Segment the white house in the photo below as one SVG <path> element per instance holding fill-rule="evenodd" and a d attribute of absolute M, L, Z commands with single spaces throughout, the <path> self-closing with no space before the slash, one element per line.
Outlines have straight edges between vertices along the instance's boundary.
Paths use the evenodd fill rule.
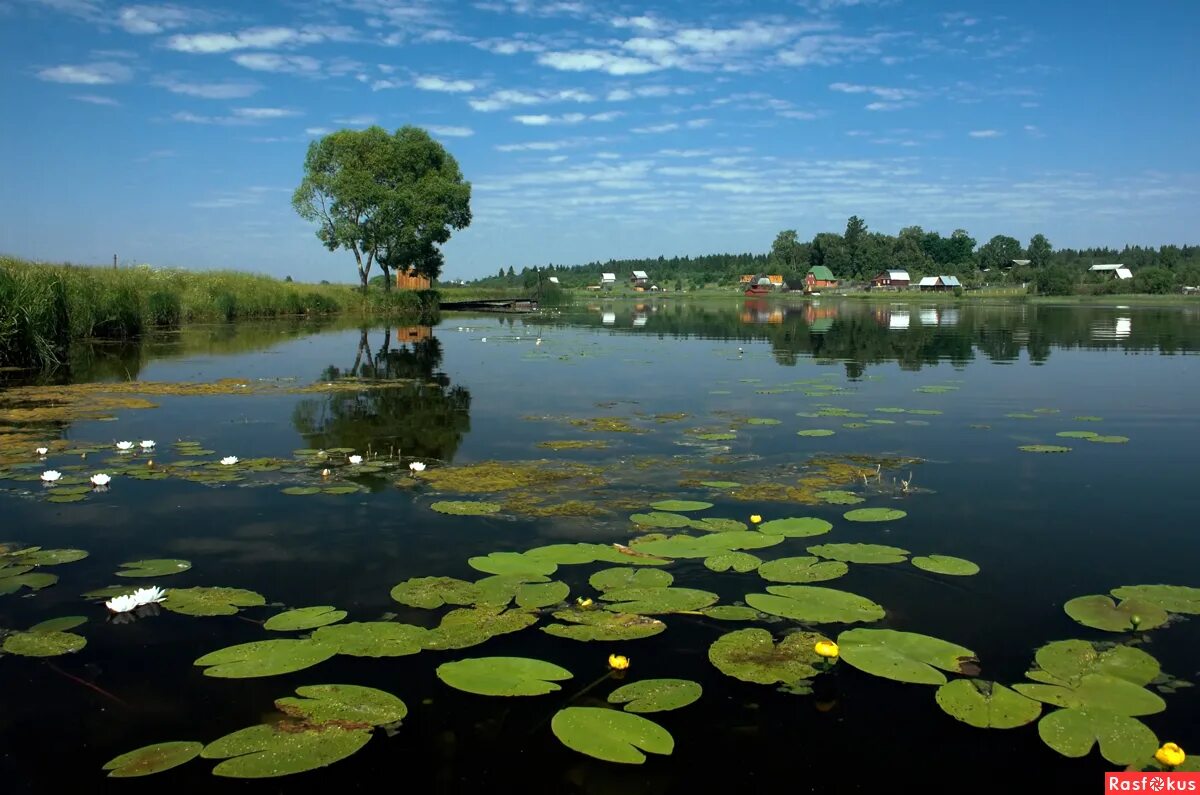
<path fill-rule="evenodd" d="M 548 279 L 549 283 L 559 285 L 560 281 L 558 277 L 554 276 L 550 276 Z"/>
<path fill-rule="evenodd" d="M 616 273 L 603 272 L 602 274 L 600 283 L 601 287 L 610 289 L 615 286 L 616 280 Z"/>
<path fill-rule="evenodd" d="M 647 272 L 640 270 L 633 270 L 631 277 L 631 282 L 632 286 L 646 288 L 649 284 L 649 278 Z"/>
<path fill-rule="evenodd" d="M 1133 276 L 1132 272 L 1122 264 L 1096 264 L 1089 267 L 1089 272 L 1111 275 L 1116 279 L 1131 279 Z"/>

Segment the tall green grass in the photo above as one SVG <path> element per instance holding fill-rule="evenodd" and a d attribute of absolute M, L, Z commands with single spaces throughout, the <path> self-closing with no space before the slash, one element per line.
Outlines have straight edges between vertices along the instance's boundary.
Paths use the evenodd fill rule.
<path fill-rule="evenodd" d="M 141 266 L 121 269 L 37 263 L 0 256 L 0 366 L 50 366 L 64 361 L 71 340 L 88 338 L 121 339 L 136 336 L 149 329 L 174 327 L 185 323 L 348 313 L 400 316 L 413 322 L 435 318 L 438 306 L 437 291 L 372 291 L 364 294 L 347 285 L 318 285 L 288 282 L 264 276 L 228 271 L 189 271 Z"/>

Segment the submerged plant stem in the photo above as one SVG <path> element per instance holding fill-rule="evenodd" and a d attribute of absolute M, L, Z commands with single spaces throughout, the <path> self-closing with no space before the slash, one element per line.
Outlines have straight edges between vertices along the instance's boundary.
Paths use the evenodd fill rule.
<path fill-rule="evenodd" d="M 60 675 L 96 692 L 108 699 L 128 709 L 132 709 L 131 705 L 110 692 L 93 683 L 83 679 L 65 671 L 53 663 L 45 660 L 45 664 L 52 670 Z"/>

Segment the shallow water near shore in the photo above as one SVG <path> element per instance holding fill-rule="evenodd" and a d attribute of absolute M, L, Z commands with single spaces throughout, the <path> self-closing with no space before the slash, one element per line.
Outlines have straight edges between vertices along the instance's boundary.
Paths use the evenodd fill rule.
<path fill-rule="evenodd" d="M 0 656 L 0 778 L 11 793 L 75 786 L 105 791 L 212 790 L 214 761 L 201 758 L 144 779 L 108 780 L 100 767 L 123 752 L 172 739 L 207 743 L 244 727 L 279 720 L 273 702 L 306 685 L 354 683 L 403 698 L 409 714 L 341 762 L 293 776 L 231 785 L 265 793 L 406 786 L 442 792 L 676 793 L 732 784 L 748 791 L 872 791 L 866 770 L 901 784 L 940 780 L 1083 791 L 1116 766 L 1098 754 L 1067 759 L 1044 744 L 1034 723 L 1006 730 L 969 727 L 938 708 L 933 687 L 876 677 L 843 661 L 791 692 L 726 676 L 709 661 L 709 646 L 728 633 L 757 626 L 779 639 L 800 628 L 835 636 L 854 626 L 922 633 L 962 645 L 979 658 L 979 679 L 1023 683 L 1038 647 L 1065 639 L 1134 644 L 1182 682 L 1200 680 L 1200 621 L 1180 614 L 1159 628 L 1113 632 L 1080 625 L 1062 609 L 1068 600 L 1141 583 L 1200 587 L 1195 477 L 1200 465 L 1200 311 L 1191 306 L 873 305 L 828 301 L 782 304 L 731 297 L 720 301 L 601 302 L 525 315 L 445 315 L 437 327 L 367 327 L 334 322 L 195 327 L 136 345 L 77 350 L 71 376 L 12 374 L 0 392 L 0 429 L 21 440 L 0 448 L 0 544 L 87 550 L 87 558 L 51 568 L 57 583 L 0 596 L 0 628 L 19 631 L 60 616 L 85 616 L 83 649 L 57 657 Z M 470 647 L 390 657 L 335 656 L 297 672 L 241 680 L 206 676 L 195 659 L 235 644 L 309 634 L 268 632 L 261 622 L 289 608 L 328 604 L 348 612 L 347 622 L 392 621 L 433 628 L 447 610 L 401 605 L 388 592 L 410 578 L 441 576 L 473 581 L 488 575 L 467 559 L 561 543 L 620 544 L 663 529 L 629 519 L 669 499 L 711 502 L 689 519 L 821 517 L 832 530 L 746 551 L 764 560 L 805 555 L 811 545 L 862 542 L 978 563 L 973 576 L 946 576 L 901 563 L 857 565 L 825 586 L 865 596 L 887 611 L 876 623 L 813 625 L 761 613 L 750 621 L 718 620 L 694 610 L 658 615 L 667 631 L 639 640 L 580 642 L 544 633 L 559 605 L 537 609 L 533 625 Z M 660 677 L 698 681 L 704 695 L 689 707 L 647 715 L 674 737 L 674 752 L 633 766 L 604 762 L 565 748 L 550 728 L 554 713 L 567 706 L 601 706 L 619 684 Z M 261 593 L 267 604 L 204 618 L 159 608 L 123 623 L 83 592 L 126 583 L 176 589 L 217 585 Z M 534 697 L 485 697 L 450 688 L 435 673 L 444 662 L 496 655 L 552 661 L 574 674 L 557 691 Z M 665 565 L 678 586 L 711 592 L 728 606 L 775 585 L 754 572 L 715 571 L 688 556 Z M 1166 682 L 1164 711 L 1139 717 L 1158 737 L 1200 751 L 1200 689 Z M 50 467 L 76 478 L 115 467 L 112 484 L 75 502 L 49 502 L 56 489 L 29 478 Z M 146 559 L 185 559 L 191 567 L 175 575 L 121 582 L 119 564 Z M 587 578 L 611 562 L 558 566 L 569 597 L 601 599 Z M 854 522 L 844 514 L 858 508 L 893 508 L 907 514 L 892 522 Z M 508 462 L 506 478 L 481 468 L 458 480 L 443 473 L 483 462 Z M 446 513 L 446 501 L 496 505 L 484 516 Z M 632 660 L 622 682 L 603 678 L 612 652 Z M 116 453 L 117 440 L 156 440 L 154 452 Z M 817 492 L 846 491 L 863 502 L 838 505 Z"/>

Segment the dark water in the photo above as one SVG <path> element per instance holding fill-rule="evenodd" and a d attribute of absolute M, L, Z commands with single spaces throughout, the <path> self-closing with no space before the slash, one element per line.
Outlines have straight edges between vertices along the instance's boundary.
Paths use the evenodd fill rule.
<path fill-rule="evenodd" d="M 113 582 L 118 563 L 141 558 L 185 557 L 194 568 L 152 584 L 247 587 L 284 606 L 335 604 L 363 622 L 394 613 L 403 621 L 432 626 L 441 612 L 409 609 L 390 600 L 389 588 L 412 576 L 478 577 L 467 557 L 563 541 L 626 542 L 632 534 L 626 506 L 674 496 L 714 501 L 704 516 L 820 516 L 835 523 L 832 533 L 756 552 L 766 559 L 802 554 L 812 542 L 878 542 L 976 560 L 982 573 L 962 579 L 928 574 L 909 565 L 857 566 L 829 586 L 862 594 L 887 607 L 888 617 L 871 627 L 925 632 L 976 651 L 985 679 L 1020 682 L 1036 648 L 1052 640 L 1117 638 L 1076 624 L 1060 608 L 1067 599 L 1140 582 L 1199 586 L 1200 426 L 1200 311 L 1191 306 L 1141 307 L 779 305 L 732 299 L 726 302 L 595 305 L 538 316 L 448 316 L 433 331 L 296 324 L 196 329 L 134 347 L 88 349 L 75 355 L 76 379 L 211 382 L 228 377 L 279 385 L 304 385 L 346 376 L 403 380 L 394 388 L 361 392 L 153 397 L 159 408 L 120 411 L 115 422 L 77 421 L 45 433 L 94 443 L 155 438 L 165 461 L 175 439 L 197 440 L 221 455 L 290 457 L 296 448 L 346 447 L 444 464 L 549 458 L 601 465 L 607 485 L 569 496 L 619 508 L 592 518 L 453 517 L 432 512 L 430 489 L 395 488 L 396 475 L 363 479 L 370 492 L 292 498 L 254 480 L 222 486 L 118 478 L 108 493 L 66 506 L 43 502 L 38 484 L 0 480 L 1 542 L 87 549 L 90 558 L 54 569 L 61 582 L 36 594 L 0 596 L 0 627 L 22 628 L 59 615 L 89 615 L 82 652 L 47 660 L 0 657 L 0 777 L 4 792 L 87 791 L 355 791 L 677 793 L 736 787 L 742 792 L 880 791 L 880 781 L 935 791 L 1099 791 L 1101 772 L 1115 767 L 1101 758 L 1065 759 L 1042 744 L 1034 725 L 1006 731 L 972 729 L 941 712 L 930 687 L 879 680 L 842 663 L 803 697 L 728 678 L 707 663 L 707 648 L 720 634 L 753 625 L 783 633 L 792 623 L 747 624 L 668 615 L 665 634 L 629 643 L 576 643 L 529 629 L 460 651 L 377 659 L 338 657 L 293 675 L 241 680 L 207 678 L 191 661 L 220 647 L 273 637 L 257 624 L 280 608 L 250 608 L 237 617 L 194 618 L 167 612 L 128 624 L 106 623 L 104 608 L 78 594 Z M 380 732 L 355 756 L 316 772 L 258 783 L 213 779 L 206 759 L 140 780 L 109 781 L 99 768 L 118 753 L 159 741 L 211 740 L 269 717 L 274 700 L 305 684 L 364 684 L 400 695 L 411 711 L 394 737 Z M 675 735 L 675 754 L 632 767 L 601 763 L 562 747 L 550 731 L 548 719 L 604 670 L 613 650 L 633 659 L 628 678 L 683 677 L 703 683 L 705 696 L 691 707 L 648 716 Z M 920 458 L 882 478 L 914 477 L 910 494 L 875 484 L 864 507 L 902 507 L 909 516 L 891 524 L 844 522 L 844 506 L 739 501 L 678 485 L 698 472 L 708 479 L 787 482 L 814 456 L 832 454 Z M 534 698 L 490 699 L 454 691 L 434 676 L 441 662 L 497 654 L 554 661 L 575 673 L 559 693 Z M 1146 649 L 1181 680 L 1200 677 L 1200 622 L 1184 620 L 1150 633 Z M 1194 687 L 1166 696 L 1168 710 L 1142 719 L 1160 737 L 1200 751 L 1200 697 Z M 672 565 L 676 585 L 713 590 L 728 604 L 767 585 L 755 574 L 714 574 L 690 559 Z M 645 433 L 598 433 L 569 425 L 569 418 L 623 417 Z M 844 428 L 862 418 L 796 416 L 827 404 L 896 423 Z M 545 440 L 607 438 L 608 449 L 554 452 L 535 446 Z M 1080 429 L 1130 437 L 1126 445 L 1055 438 L 1056 431 Z M 562 566 L 556 575 L 582 595 L 594 566 Z M 700 443 L 687 430 L 731 428 L 737 439 Z M 1019 444 L 1070 445 L 1067 455 L 1028 454 Z M 811 397 L 811 378 L 845 390 Z M 879 413 L 879 407 L 939 410 L 942 414 Z M 587 705 L 613 688 L 607 682 L 575 703 Z M 806 428 L 832 428 L 828 438 L 797 437 Z M 777 418 L 779 425 L 745 425 L 746 417 Z M 652 415 L 679 412 L 687 418 L 657 423 Z M 955 388 L 940 394 L 913 391 L 932 384 Z"/>

